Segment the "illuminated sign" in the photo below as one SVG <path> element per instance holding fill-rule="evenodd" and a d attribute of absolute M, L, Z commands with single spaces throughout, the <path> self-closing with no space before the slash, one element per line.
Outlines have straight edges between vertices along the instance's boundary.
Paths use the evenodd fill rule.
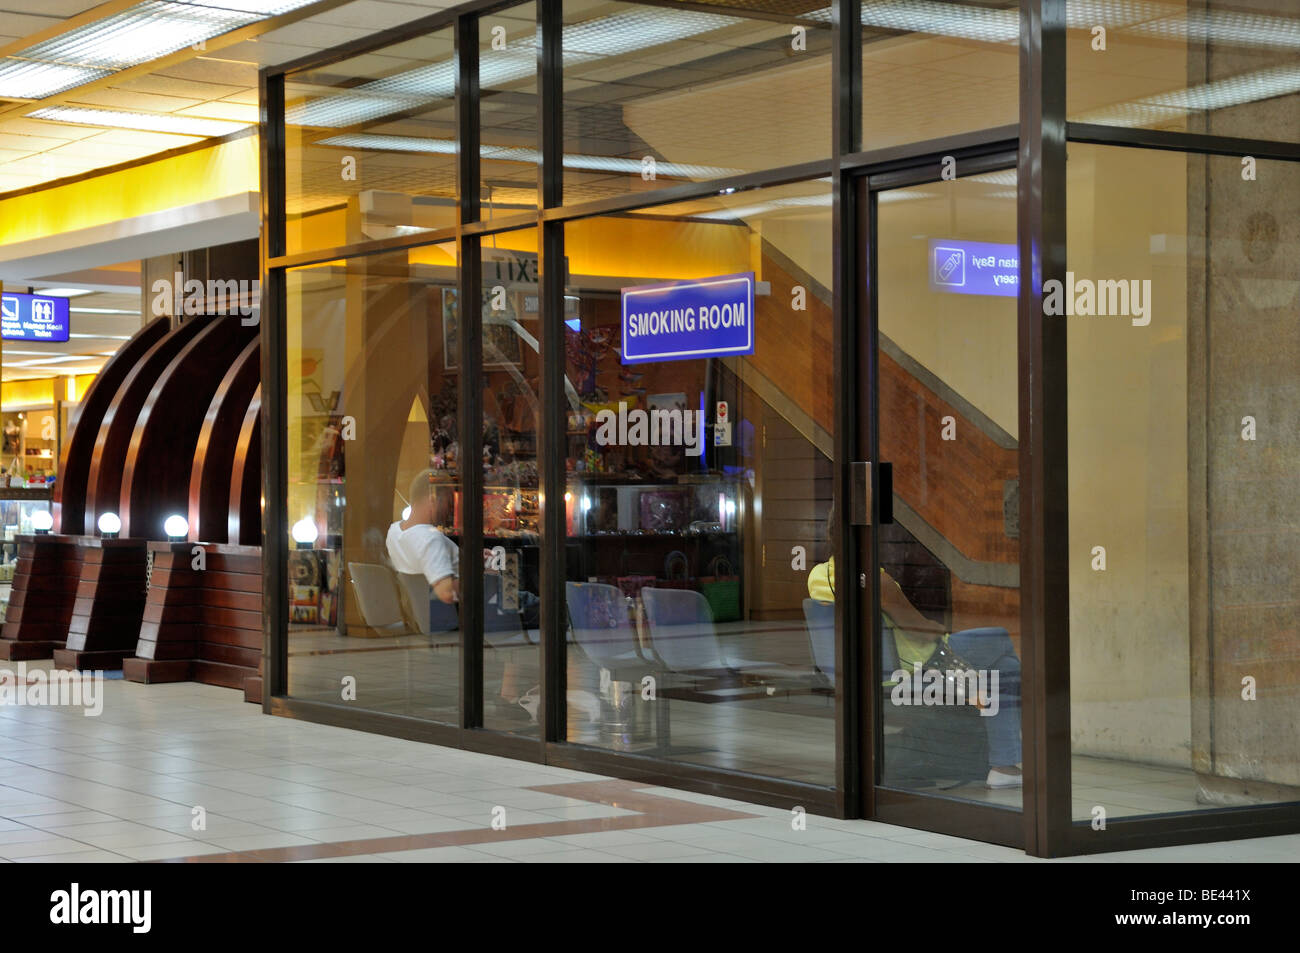
<path fill-rule="evenodd" d="M 754 353 L 754 276 L 753 272 L 688 281 L 622 288 L 622 361 L 626 364 L 657 361 L 748 355 Z"/>
<path fill-rule="evenodd" d="M 944 293 L 1015 297 L 1018 289 L 1019 271 L 1018 250 L 1016 244 L 1007 244 L 931 239 L 929 243 L 929 281 L 932 290 Z"/>
<path fill-rule="evenodd" d="M 0 298 L 0 335 L 6 340 L 18 340 L 64 342 L 69 341 L 70 307 L 68 298 L 42 296 L 18 293 L 4 293 Z"/>

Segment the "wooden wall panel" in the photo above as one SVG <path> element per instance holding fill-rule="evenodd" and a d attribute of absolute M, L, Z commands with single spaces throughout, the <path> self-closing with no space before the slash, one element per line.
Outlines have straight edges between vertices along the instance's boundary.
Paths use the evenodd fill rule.
<path fill-rule="evenodd" d="M 77 535 L 95 531 L 86 521 L 89 482 L 99 433 L 106 414 L 124 383 L 141 361 L 167 333 L 170 327 L 169 318 L 161 317 L 149 323 L 120 348 L 104 365 L 79 403 L 75 425 L 63 445 L 54 492 L 52 514 L 59 533 Z"/>
<path fill-rule="evenodd" d="M 54 651 L 65 646 L 79 582 L 81 553 L 74 538 L 66 535 L 17 536 L 18 555 L 9 604 L 0 633 L 0 660 L 15 661 L 51 658 Z"/>
<path fill-rule="evenodd" d="M 259 340 L 253 337 L 245 346 L 219 384 L 207 410 L 196 445 L 190 477 L 188 499 L 189 539 L 224 543 L 228 540 L 231 512 L 235 505 L 231 493 L 231 481 L 240 437 L 248 408 L 259 386 L 260 364 Z M 240 542 L 237 534 L 232 542 Z"/>
<path fill-rule="evenodd" d="M 95 437 L 95 444 L 87 484 L 85 507 L 86 513 L 84 532 L 93 533 L 98 515 L 108 511 L 120 513 L 122 480 L 128 454 L 139 413 L 160 377 L 177 354 L 207 326 L 210 319 L 199 316 L 174 329 L 156 342 L 128 373 L 113 398 Z"/>
<path fill-rule="evenodd" d="M 123 664 L 125 678 L 144 683 L 192 680 L 245 690 L 245 701 L 260 702 L 263 641 L 261 602 L 261 548 L 226 544 L 202 544 L 202 560 L 196 558 L 195 543 L 149 543 L 153 564 L 149 591 L 133 656 Z"/>
<path fill-rule="evenodd" d="M 57 668 L 84 670 L 121 668 L 123 660 L 134 653 L 134 634 L 139 630 L 147 592 L 147 549 L 144 540 L 78 537 L 75 544 L 81 552 L 81 569 L 65 647 L 54 651 L 53 656 Z"/>
<path fill-rule="evenodd" d="M 250 401 L 244 417 L 231 466 L 230 491 L 228 514 L 229 525 L 227 539 L 233 544 L 260 546 L 262 530 L 261 511 L 261 437 L 260 433 L 261 411 L 260 384 Z"/>

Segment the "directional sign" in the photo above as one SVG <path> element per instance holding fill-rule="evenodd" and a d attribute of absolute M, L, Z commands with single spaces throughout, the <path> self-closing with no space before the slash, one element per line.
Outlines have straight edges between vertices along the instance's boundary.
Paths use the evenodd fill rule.
<path fill-rule="evenodd" d="M 0 298 L 0 335 L 5 340 L 16 340 L 65 342 L 69 341 L 70 311 L 68 298 L 42 296 L 19 293 L 4 293 Z"/>

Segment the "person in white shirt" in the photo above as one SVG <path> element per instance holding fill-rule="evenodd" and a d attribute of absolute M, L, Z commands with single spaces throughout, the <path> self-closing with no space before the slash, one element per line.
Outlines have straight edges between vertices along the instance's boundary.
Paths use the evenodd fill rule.
<path fill-rule="evenodd" d="M 435 527 L 434 523 L 446 523 L 446 509 L 452 493 L 451 487 L 431 483 L 435 471 L 426 469 L 417 474 L 411 485 L 409 514 L 389 527 L 386 539 L 386 548 L 395 569 L 400 572 L 423 575 L 429 583 L 432 596 L 445 605 L 458 601 L 458 546 Z"/>

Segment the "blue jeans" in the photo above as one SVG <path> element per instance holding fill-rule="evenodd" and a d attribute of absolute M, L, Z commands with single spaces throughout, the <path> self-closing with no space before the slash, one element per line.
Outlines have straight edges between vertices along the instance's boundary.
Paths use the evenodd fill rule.
<path fill-rule="evenodd" d="M 990 766 L 1009 766 L 1021 762 L 1021 665 L 1007 630 L 1000 627 L 983 627 L 952 633 L 948 641 L 954 652 L 977 669 L 998 673 L 997 713 L 984 718 L 989 745 Z"/>

